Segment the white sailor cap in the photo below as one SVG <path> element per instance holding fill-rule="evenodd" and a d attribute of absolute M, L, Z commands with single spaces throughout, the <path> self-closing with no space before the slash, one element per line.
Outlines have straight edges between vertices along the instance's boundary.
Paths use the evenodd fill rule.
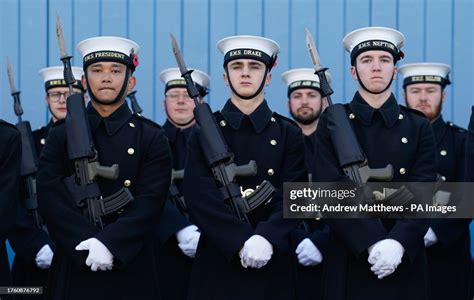
<path fill-rule="evenodd" d="M 308 68 L 298 68 L 296 69 L 292 69 L 285 72 L 281 75 L 282 80 L 285 82 L 288 87 L 288 96 L 295 90 L 305 88 L 315 89 L 316 90 L 321 91 L 320 86 L 320 80 L 318 75 L 314 74 L 314 69 Z M 329 84 L 332 79 L 328 71 L 325 72 Z"/>
<path fill-rule="evenodd" d="M 106 36 L 101 36 L 84 40 L 79 43 L 76 48 L 83 58 L 83 68 L 85 71 L 87 67 L 92 64 L 101 61 L 112 61 L 121 63 L 129 67 L 133 72 L 138 65 L 138 58 L 137 54 L 140 48 L 138 44 L 131 40 L 122 37 Z"/>
<path fill-rule="evenodd" d="M 169 68 L 160 72 L 160 78 L 163 83 L 165 83 L 165 94 L 169 90 L 173 88 L 181 87 L 186 87 L 186 83 L 184 79 L 181 75 L 179 68 Z M 193 80 L 200 93 L 201 97 L 207 95 L 210 78 L 206 73 L 196 69 L 195 68 L 191 74 L 191 77 Z"/>
<path fill-rule="evenodd" d="M 50 88 L 61 87 L 68 87 L 64 78 L 64 66 L 55 66 L 53 67 L 44 68 L 39 71 L 39 75 L 43 77 L 46 93 Z M 84 73 L 82 69 L 78 67 L 71 67 L 73 74 L 75 80 L 73 84 L 73 87 L 83 90 L 81 82 L 81 78 Z"/>
<path fill-rule="evenodd" d="M 398 72 L 401 73 L 404 78 L 403 87 L 406 87 L 407 85 L 419 83 L 433 83 L 440 84 L 443 88 L 447 85 L 451 83 L 449 79 L 450 66 L 446 64 L 436 63 L 415 63 L 411 64 L 407 64 L 403 65 L 398 68 Z"/>
<path fill-rule="evenodd" d="M 279 45 L 273 40 L 264 37 L 244 35 L 237 36 L 231 36 L 218 41 L 217 47 L 224 55 L 224 67 L 231 61 L 237 59 L 253 59 L 262 62 L 270 69 L 275 65 L 278 53 L 279 53 Z"/>
<path fill-rule="evenodd" d="M 354 65 L 355 60 L 358 55 L 363 52 L 373 50 L 383 50 L 391 53 L 394 58 L 395 63 L 396 62 L 404 57 L 404 53 L 400 49 L 403 47 L 405 38 L 401 32 L 390 28 L 382 27 L 367 27 L 355 30 L 346 35 L 343 40 L 343 48 L 351 54 L 351 64 Z"/>

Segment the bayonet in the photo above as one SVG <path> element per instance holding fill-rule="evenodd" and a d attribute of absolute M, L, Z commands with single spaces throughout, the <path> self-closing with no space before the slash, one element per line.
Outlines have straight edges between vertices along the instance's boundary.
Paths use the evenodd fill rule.
<path fill-rule="evenodd" d="M 306 35 L 306 42 L 309 53 L 309 55 L 312 61 L 315 71 L 316 72 L 318 72 L 322 68 L 320 60 L 319 54 L 316 47 L 315 46 L 314 40 L 311 33 L 308 29 L 305 29 Z"/>
<path fill-rule="evenodd" d="M 306 43 L 310 57 L 314 67 L 315 73 L 319 77 L 321 93 L 322 97 L 326 97 L 328 105 L 332 105 L 332 101 L 330 96 L 334 93 L 330 86 L 325 73 L 328 68 L 322 67 L 319 54 L 316 47 L 315 48 L 314 40 L 311 33 L 308 29 L 305 29 L 306 35 Z"/>
<path fill-rule="evenodd" d="M 189 72 L 187 68 L 180 50 L 178 45 L 176 39 L 173 34 L 170 33 L 169 36 L 170 35 L 172 45 L 172 49 L 181 74 L 185 74 Z"/>
<path fill-rule="evenodd" d="M 65 44 L 63 28 L 60 16 L 58 15 L 56 15 L 56 34 L 57 36 L 60 53 L 61 60 L 65 59 L 66 58 L 71 58 L 71 56 L 68 56 L 67 51 L 66 44 Z"/>
<path fill-rule="evenodd" d="M 202 103 L 202 99 L 198 90 L 194 84 L 192 79 L 191 74 L 194 70 L 188 70 L 186 66 L 185 62 L 178 45 L 176 39 L 173 34 L 169 33 L 172 45 L 172 49 L 182 77 L 185 79 L 187 91 L 189 96 L 195 101 L 196 106 L 201 103 Z"/>
<path fill-rule="evenodd" d="M 13 68 L 10 61 L 8 57 L 7 58 L 7 71 L 8 77 L 11 93 L 14 99 L 14 110 L 15 114 L 18 118 L 19 122 L 22 122 L 21 117 L 23 113 L 23 110 L 21 104 L 19 94 L 21 93 L 16 88 L 14 79 Z"/>
<path fill-rule="evenodd" d="M 58 41 L 58 44 L 60 52 L 60 59 L 63 63 L 64 67 L 63 75 L 64 73 L 64 79 L 69 88 L 69 91 L 71 95 L 74 93 L 73 84 L 75 81 L 71 66 L 70 59 L 71 61 L 72 56 L 68 55 L 64 38 L 63 26 L 62 25 L 61 20 L 59 15 L 56 15 L 56 33 Z"/>
<path fill-rule="evenodd" d="M 13 69 L 10 61 L 8 57 L 6 58 L 7 62 L 7 71 L 9 82 L 11 93 L 11 95 L 13 95 L 18 92 L 16 88 L 14 80 Z"/>

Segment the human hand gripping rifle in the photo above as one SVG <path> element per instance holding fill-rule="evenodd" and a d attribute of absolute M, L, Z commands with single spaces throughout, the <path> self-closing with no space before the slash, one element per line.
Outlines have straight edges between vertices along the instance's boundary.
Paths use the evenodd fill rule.
<path fill-rule="evenodd" d="M 131 105 L 131 106 L 133 113 L 136 113 L 141 114 L 142 112 L 143 111 L 138 102 L 135 95 L 136 93 L 136 91 L 131 91 L 127 96 L 127 98 L 129 98 Z"/>
<path fill-rule="evenodd" d="M 116 163 L 110 167 L 101 166 L 98 160 L 98 154 L 93 145 L 89 123 L 85 108 L 84 97 L 82 93 L 74 93 L 73 88 L 74 78 L 70 62 L 71 56 L 68 55 L 65 45 L 62 27 L 59 16 L 56 17 L 56 29 L 61 56 L 61 60 L 64 66 L 64 79 L 69 88 L 70 95 L 67 99 L 67 114 L 65 122 L 67 134 L 67 149 L 69 158 L 74 162 L 75 173 L 73 176 L 66 178 L 65 182 L 77 205 L 82 208 L 85 216 L 94 224 L 101 229 L 103 229 L 102 217 L 118 211 L 130 202 L 134 200 L 128 188 L 122 188 L 117 192 L 105 198 L 102 197 L 97 180 L 98 177 L 113 180 L 117 180 L 119 173 L 119 167 Z"/>
<path fill-rule="evenodd" d="M 243 197 L 240 191 L 240 188 L 236 182 L 236 177 L 241 176 L 255 176 L 257 173 L 257 167 L 256 162 L 252 160 L 246 165 L 237 166 L 234 162 L 234 154 L 230 151 L 218 126 L 209 105 L 203 101 L 192 79 L 191 74 L 194 70 L 188 70 L 186 66 L 174 36 L 170 34 L 172 44 L 173 52 L 182 76 L 185 80 L 188 94 L 194 101 L 196 106 L 193 112 L 197 123 L 200 127 L 200 144 L 208 165 L 212 171 L 214 177 L 223 196 L 225 202 L 229 204 L 234 212 L 240 220 L 250 223 L 248 216 L 250 212 L 262 204 L 270 202 L 273 193 L 275 189 L 269 181 L 263 181 L 253 193 L 247 196 Z"/>
<path fill-rule="evenodd" d="M 359 186 L 363 186 L 367 182 L 371 180 L 380 181 L 391 181 L 393 178 L 393 166 L 390 164 L 383 168 L 369 168 L 368 161 L 359 144 L 353 128 L 348 119 L 346 110 L 344 106 L 340 104 L 333 105 L 330 97 L 333 92 L 327 79 L 325 72 L 328 68 L 322 67 L 317 49 L 316 49 L 312 35 L 310 31 L 306 28 L 306 43 L 313 66 L 314 64 L 315 74 L 319 77 L 321 89 L 321 96 L 327 98 L 329 106 L 328 109 L 328 128 L 331 138 L 339 163 L 345 174 L 349 178 Z M 406 188 L 402 187 L 395 193 L 386 193 L 391 195 L 383 200 L 393 200 L 393 203 L 404 202 L 408 199 L 413 196 Z"/>
<path fill-rule="evenodd" d="M 32 133 L 30 123 L 22 120 L 23 111 L 20 99 L 20 91 L 16 90 L 12 65 L 7 57 L 7 70 L 11 94 L 13 96 L 14 104 L 14 110 L 15 114 L 18 118 L 17 128 L 20 132 L 22 145 L 21 168 L 21 175 L 24 181 L 26 193 L 24 200 L 25 208 L 32 214 L 34 223 L 37 228 L 42 228 L 42 222 L 38 212 L 38 207 L 36 187 L 36 177 L 38 161 Z"/>

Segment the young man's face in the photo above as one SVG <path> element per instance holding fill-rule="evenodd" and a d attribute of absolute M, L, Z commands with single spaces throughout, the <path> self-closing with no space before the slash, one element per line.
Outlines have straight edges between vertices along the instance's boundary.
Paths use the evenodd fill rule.
<path fill-rule="evenodd" d="M 67 97 L 69 96 L 69 88 L 65 87 L 57 87 L 53 88 L 50 88 L 46 94 L 45 99 L 49 108 L 54 122 L 61 120 L 65 118 L 67 113 L 66 104 Z M 74 89 L 73 89 L 75 93 L 80 93 L 81 91 L 75 87 Z"/>
<path fill-rule="evenodd" d="M 187 88 L 181 87 L 179 88 L 173 88 L 167 91 L 165 95 L 164 105 L 168 115 L 172 122 L 175 122 L 177 124 L 185 124 L 193 119 L 193 110 L 195 106 L 194 99 L 190 98 L 187 92 Z"/>
<path fill-rule="evenodd" d="M 442 104 L 445 98 L 445 94 L 439 84 L 427 83 L 418 83 L 406 86 L 405 93 L 405 98 L 407 106 L 411 108 L 416 109 L 424 113 L 427 118 L 431 121 L 438 117 L 440 113 L 442 108 Z"/>
<path fill-rule="evenodd" d="M 299 123 L 304 125 L 308 125 L 314 122 L 319 116 L 321 112 L 322 106 L 322 100 L 320 92 L 315 89 L 298 89 L 294 91 L 290 94 L 289 102 L 288 103 L 290 112 L 294 119 Z"/>
<path fill-rule="evenodd" d="M 99 101 L 103 103 L 112 103 L 118 95 L 122 87 L 122 85 L 126 76 L 127 68 L 126 66 L 120 63 L 112 62 L 98 62 L 89 66 L 86 71 L 87 73 L 89 86 L 87 86 L 87 89 L 92 92 Z M 131 91 L 135 85 L 135 78 L 130 75 L 128 85 L 127 92 Z M 85 78 L 83 76 L 83 86 L 86 86 Z M 125 96 L 127 93 L 124 93 L 124 98 Z"/>
<path fill-rule="evenodd" d="M 231 82 L 233 87 L 239 95 L 244 96 L 250 96 L 256 93 L 260 86 L 264 78 L 266 67 L 263 63 L 255 60 L 249 59 L 239 59 L 231 61 L 227 65 L 229 77 L 227 74 L 224 74 L 224 81 L 226 85 L 229 85 L 229 81 Z M 265 87 L 269 84 L 271 80 L 271 73 L 268 73 L 265 79 Z"/>
<path fill-rule="evenodd" d="M 397 71 L 397 69 L 394 64 L 393 56 L 388 52 L 380 50 L 372 50 L 364 52 L 357 56 L 355 66 L 351 67 L 351 74 L 353 79 L 361 81 L 368 90 L 375 93 L 383 91 L 387 86 L 391 80 L 395 78 Z"/>

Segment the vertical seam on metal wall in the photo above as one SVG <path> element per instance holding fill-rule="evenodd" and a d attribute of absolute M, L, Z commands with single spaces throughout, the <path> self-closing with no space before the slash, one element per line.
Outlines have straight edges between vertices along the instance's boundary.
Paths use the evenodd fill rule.
<path fill-rule="evenodd" d="M 130 37 L 130 5 L 130 0 L 126 0 L 126 38 L 129 39 Z"/>
<path fill-rule="evenodd" d="M 451 17 L 451 68 L 451 72 L 450 74 L 452 82 L 455 82 L 454 70 L 455 66 L 455 57 L 454 53 L 456 49 L 454 45 L 455 41 L 455 1 L 453 0 L 451 2 L 451 10 L 452 8 Z M 452 85 L 451 88 L 451 99 L 450 103 L 451 107 L 451 120 L 455 121 L 454 116 L 455 116 L 454 111 L 455 90 Z"/>
<path fill-rule="evenodd" d="M 265 36 L 265 0 L 260 0 L 262 1 L 261 4 L 261 14 L 262 18 L 261 25 L 261 36 Z"/>
<path fill-rule="evenodd" d="M 396 0 L 396 6 L 395 11 L 396 17 L 395 21 L 396 23 L 395 25 L 397 30 L 399 30 L 399 12 L 400 0 Z"/>
<path fill-rule="evenodd" d="M 72 57 L 72 62 L 73 66 L 75 63 L 74 48 L 75 50 L 74 44 L 75 46 L 75 29 L 74 31 L 75 25 L 75 0 L 71 0 L 71 43 L 70 54 Z"/>
<path fill-rule="evenodd" d="M 427 0 L 424 0 L 423 5 L 423 61 L 426 61 L 426 57 L 427 55 L 426 51 L 427 35 Z"/>
<path fill-rule="evenodd" d="M 238 15 L 239 17 L 238 10 L 238 6 L 237 1 L 239 0 L 234 0 L 234 10 L 235 14 L 234 25 L 234 35 L 237 35 L 238 33 Z"/>
<path fill-rule="evenodd" d="M 152 68 L 152 73 L 153 83 L 152 94 L 153 120 L 156 122 L 156 90 L 156 71 L 157 65 L 156 61 L 158 57 L 158 56 L 154 54 L 157 53 L 156 44 L 156 38 L 157 16 L 157 6 L 156 1 L 153 1 L 153 40 L 152 44 L 153 52 L 153 60 L 154 62 Z"/>
<path fill-rule="evenodd" d="M 207 3 L 207 15 L 208 13 L 207 20 L 207 38 L 208 36 L 207 43 L 208 44 L 207 51 L 207 72 L 210 76 L 211 66 L 211 46 L 212 48 L 211 41 L 211 6 L 210 1 L 212 0 L 208 0 Z M 208 101 L 209 105 L 211 105 L 211 95 L 209 92 Z"/>
<path fill-rule="evenodd" d="M 50 45 L 50 36 L 49 32 L 50 26 L 49 18 L 50 8 L 50 0 L 46 0 L 46 42 L 47 40 L 46 49 L 46 64 L 49 68 L 49 54 L 50 48 L 49 43 Z"/>
<path fill-rule="evenodd" d="M 103 32 L 102 24 L 103 22 L 102 17 L 103 5 L 103 1 L 101 0 L 99 0 L 99 36 L 102 36 L 102 30 Z"/>
<path fill-rule="evenodd" d="M 320 5 L 319 7 L 320 1 L 321 0 L 317 0 L 316 3 L 316 8 L 315 6 L 316 11 L 315 16 L 316 14 L 316 20 L 315 24 L 316 30 L 315 28 L 316 38 L 316 46 L 318 49 L 320 40 L 319 38 L 320 34 L 320 15 L 319 10 L 320 12 Z"/>
<path fill-rule="evenodd" d="M 373 6 L 372 0 L 369 0 L 369 8 L 368 6 L 369 14 L 369 27 L 372 26 L 373 18 L 372 14 L 373 10 L 372 7 L 373 9 L 372 5 Z"/>
<path fill-rule="evenodd" d="M 181 0 L 180 3 L 180 24 L 181 22 L 180 31 L 180 49 L 182 49 L 184 55 L 185 48 L 184 50 L 184 0 Z"/>
<path fill-rule="evenodd" d="M 289 34 L 288 39 L 289 43 L 288 52 L 288 69 L 291 69 L 292 67 L 292 46 L 291 48 L 292 40 L 292 12 L 293 14 L 292 0 L 288 0 L 288 4 L 289 20 L 288 19 L 289 27 Z"/>

